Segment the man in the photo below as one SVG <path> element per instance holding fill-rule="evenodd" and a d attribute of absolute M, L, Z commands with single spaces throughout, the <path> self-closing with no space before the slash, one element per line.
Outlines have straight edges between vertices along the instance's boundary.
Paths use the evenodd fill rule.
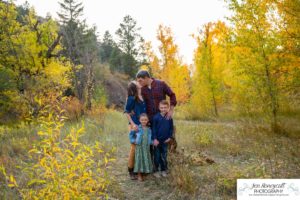
<path fill-rule="evenodd" d="M 137 82 L 142 86 L 141 92 L 144 100 L 146 104 L 146 111 L 148 115 L 150 122 L 150 126 L 152 129 L 153 119 L 154 115 L 160 112 L 159 109 L 159 104 L 161 101 L 166 99 L 166 95 L 170 97 L 170 108 L 168 112 L 166 114 L 166 118 L 169 119 L 173 117 L 174 111 L 174 107 L 175 107 L 177 103 L 175 94 L 167 84 L 163 81 L 157 79 L 151 78 L 149 72 L 145 70 L 140 70 L 136 75 Z M 151 158 L 154 164 L 154 148 L 152 144 L 150 147 Z M 159 170 L 155 168 L 154 171 L 155 171 Z M 154 144 L 155 147 L 158 144 Z"/>
<path fill-rule="evenodd" d="M 166 115 L 167 119 L 169 119 L 173 117 L 174 111 L 174 107 L 175 107 L 177 103 L 175 94 L 165 82 L 157 79 L 151 78 L 149 72 L 145 70 L 140 70 L 136 75 L 137 82 L 142 86 L 142 95 L 146 104 L 146 107 L 147 113 L 150 119 L 150 124 L 152 121 L 152 119 L 155 114 L 159 112 L 159 102 L 166 99 L 166 95 L 170 97 L 170 109 Z"/>

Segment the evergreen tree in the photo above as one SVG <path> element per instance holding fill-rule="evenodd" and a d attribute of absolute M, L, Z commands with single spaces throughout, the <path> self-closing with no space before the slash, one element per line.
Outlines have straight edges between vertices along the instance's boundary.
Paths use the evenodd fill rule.
<path fill-rule="evenodd" d="M 142 29 L 141 28 L 137 26 L 137 22 L 130 16 L 128 15 L 123 18 L 123 22 L 121 23 L 119 29 L 115 32 L 118 37 L 118 45 L 124 54 L 122 61 L 122 63 L 124 67 L 124 72 L 130 76 L 133 77 L 135 75 L 139 65 L 141 64 L 141 61 L 144 54 L 142 50 L 144 40 L 140 34 L 139 35 L 139 31 Z"/>
<path fill-rule="evenodd" d="M 62 41 L 64 49 L 62 53 L 66 56 L 71 59 L 71 61 L 75 64 L 79 64 L 79 48 L 78 50 L 79 45 L 78 43 L 82 37 L 83 33 L 83 20 L 82 22 L 79 18 L 81 15 L 82 17 L 83 9 L 82 3 L 77 3 L 77 1 L 73 0 L 63 0 L 62 2 L 58 2 L 61 8 L 61 12 L 57 13 L 60 18 L 62 23 L 61 30 L 63 37 Z"/>
<path fill-rule="evenodd" d="M 103 40 L 100 45 L 100 59 L 102 63 L 109 62 L 111 56 L 113 51 L 114 51 L 114 48 L 116 48 L 116 44 L 113 39 L 112 36 L 109 31 L 106 31 L 103 37 Z"/>
<path fill-rule="evenodd" d="M 77 0 L 63 0 L 60 2 L 58 2 L 61 8 L 61 12 L 57 13 L 63 23 L 64 24 L 65 24 L 71 21 L 71 22 L 75 22 L 80 23 L 79 17 L 81 17 L 83 13 L 83 7 L 82 2 L 78 2 Z"/>
<path fill-rule="evenodd" d="M 76 0 L 62 0 L 59 4 L 61 8 L 61 12 L 57 13 L 60 18 L 61 23 L 62 23 L 61 27 L 62 41 L 63 50 L 61 52 L 62 55 L 70 59 L 72 63 L 72 71 L 74 75 L 73 82 L 74 87 L 75 91 L 75 94 L 80 100 L 82 103 L 84 100 L 84 74 L 83 69 L 79 69 L 77 66 L 81 64 L 80 61 L 80 55 L 83 55 L 80 51 L 80 43 L 83 37 L 84 27 L 84 22 L 79 19 L 83 13 L 83 8 L 82 3 L 80 3 Z"/>

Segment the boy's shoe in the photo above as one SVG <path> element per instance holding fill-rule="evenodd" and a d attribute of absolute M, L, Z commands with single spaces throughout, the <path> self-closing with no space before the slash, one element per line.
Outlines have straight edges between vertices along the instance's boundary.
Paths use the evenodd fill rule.
<path fill-rule="evenodd" d="M 154 177 L 159 178 L 161 177 L 159 172 L 158 171 L 154 173 L 153 172 Z"/>
<path fill-rule="evenodd" d="M 167 172 L 166 171 L 162 171 L 161 174 L 163 177 L 167 177 Z"/>

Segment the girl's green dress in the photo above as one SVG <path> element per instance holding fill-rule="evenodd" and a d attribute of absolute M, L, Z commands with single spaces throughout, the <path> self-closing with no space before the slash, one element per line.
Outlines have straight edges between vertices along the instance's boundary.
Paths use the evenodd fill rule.
<path fill-rule="evenodd" d="M 135 155 L 135 159 L 134 172 L 137 173 L 151 173 L 152 171 L 152 165 L 150 151 L 150 144 L 148 144 L 148 139 L 149 129 L 145 130 L 144 131 L 143 129 L 144 133 L 142 136 L 142 140 L 140 145 L 136 145 Z"/>

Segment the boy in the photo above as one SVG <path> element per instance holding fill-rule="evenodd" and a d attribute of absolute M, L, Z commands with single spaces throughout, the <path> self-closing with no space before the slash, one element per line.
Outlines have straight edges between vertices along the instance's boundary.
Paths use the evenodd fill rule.
<path fill-rule="evenodd" d="M 157 113 L 153 118 L 153 125 L 152 129 L 154 149 L 154 160 L 155 170 L 158 170 L 154 173 L 154 177 L 160 178 L 159 167 L 161 172 L 161 176 L 166 177 L 167 175 L 166 171 L 168 168 L 167 163 L 167 159 L 168 143 L 171 139 L 173 132 L 173 119 L 166 116 L 170 108 L 170 106 L 167 100 L 164 100 L 160 101 L 159 106 L 160 113 Z"/>

